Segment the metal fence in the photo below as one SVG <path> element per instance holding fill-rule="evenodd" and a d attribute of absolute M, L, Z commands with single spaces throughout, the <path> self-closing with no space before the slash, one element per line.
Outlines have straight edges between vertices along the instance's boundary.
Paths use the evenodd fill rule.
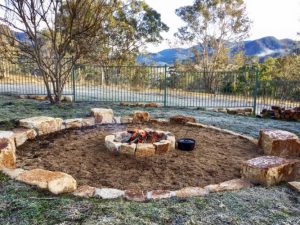
<path fill-rule="evenodd" d="M 264 108 L 269 108 L 273 105 L 285 107 L 293 107 L 300 106 L 300 81 L 280 81 L 282 80 L 263 81 L 259 80 L 259 73 L 255 68 L 251 68 L 235 71 L 220 71 L 182 72 L 166 66 L 110 66 L 88 65 L 76 65 L 64 89 L 64 95 L 72 95 L 75 101 L 123 102 L 154 102 L 159 103 L 165 106 L 180 107 L 221 108 L 228 108 L 251 107 L 258 113 Z M 0 66 L 0 93 L 12 93 L 28 95 L 46 95 L 46 90 L 43 82 L 43 78 L 39 75 L 38 70 L 35 64 L 31 62 L 24 62 L 10 63 L 1 61 Z"/>

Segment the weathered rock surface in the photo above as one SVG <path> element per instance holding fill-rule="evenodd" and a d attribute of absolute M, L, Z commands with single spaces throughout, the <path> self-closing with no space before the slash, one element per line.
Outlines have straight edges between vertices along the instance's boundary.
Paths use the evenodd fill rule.
<path fill-rule="evenodd" d="M 95 123 L 98 124 L 112 124 L 113 122 L 114 114 L 112 109 L 99 108 L 95 108 L 91 109 L 91 111 L 92 116 L 95 118 Z"/>
<path fill-rule="evenodd" d="M 124 144 L 123 142 L 119 148 L 119 150 L 120 154 L 124 154 L 134 156 L 135 154 L 136 149 L 137 145 L 133 143 L 134 144 Z"/>
<path fill-rule="evenodd" d="M 63 120 L 59 118 L 55 118 L 43 116 L 39 117 L 33 117 L 25 119 L 20 120 L 19 122 L 21 127 L 29 128 L 30 129 L 34 129 L 37 133 L 38 135 L 42 135 L 47 134 L 61 130 Z"/>
<path fill-rule="evenodd" d="M 6 175 L 12 179 L 14 179 L 19 176 L 19 175 L 25 171 L 24 169 L 19 168 L 15 169 L 3 168 L 0 170 Z"/>
<path fill-rule="evenodd" d="M 263 150 L 266 155 L 283 156 L 300 156 L 300 146 L 298 142 L 299 140 L 296 134 L 281 130 L 276 130 L 268 129 L 266 130 L 260 130 L 259 140 L 258 144 Z"/>
<path fill-rule="evenodd" d="M 300 182 L 298 181 L 292 181 L 294 182 L 290 182 L 288 183 L 290 187 L 300 193 Z"/>
<path fill-rule="evenodd" d="M 114 199 L 123 197 L 125 195 L 125 191 L 120 190 L 111 188 L 100 188 L 102 189 L 97 188 L 95 193 L 95 197 L 99 197 L 103 199 Z"/>
<path fill-rule="evenodd" d="M 155 191 L 151 191 L 147 193 L 147 199 L 149 200 L 153 199 L 151 200 L 158 200 L 168 198 L 170 198 L 176 195 L 175 192 L 173 192 L 166 190 L 153 190 Z"/>
<path fill-rule="evenodd" d="M 170 118 L 170 123 L 175 124 L 185 124 L 189 122 L 194 123 L 196 123 L 196 119 L 193 117 L 180 115 L 176 115 L 171 117 Z"/>
<path fill-rule="evenodd" d="M 129 124 L 133 122 L 133 118 L 128 116 L 124 116 L 123 118 L 122 116 L 120 120 L 121 124 Z"/>
<path fill-rule="evenodd" d="M 67 119 L 63 121 L 63 125 L 64 125 L 66 129 L 73 128 L 80 128 L 82 127 L 82 123 L 83 119 L 81 118 L 77 118 L 73 119 Z"/>
<path fill-rule="evenodd" d="M 32 170 L 26 171 L 22 173 L 18 176 L 16 178 L 17 180 L 31 185 L 38 186 L 39 188 L 46 189 L 55 194 L 74 192 L 75 191 L 77 187 L 77 183 L 75 179 L 71 176 L 65 173 L 59 172 L 54 172 L 41 169 L 34 169 Z"/>
<path fill-rule="evenodd" d="M 130 201 L 143 202 L 147 200 L 147 193 L 146 191 L 136 190 L 126 190 L 124 196 L 125 199 Z"/>
<path fill-rule="evenodd" d="M 150 118 L 150 116 L 148 112 L 144 111 L 135 111 L 134 114 L 133 119 L 133 123 L 141 123 L 148 122 Z"/>
<path fill-rule="evenodd" d="M 207 189 L 206 189 L 198 187 L 187 187 L 182 189 L 181 189 L 175 192 L 176 193 L 176 197 L 182 198 L 197 197 L 204 196 L 210 193 L 209 192 Z"/>
<path fill-rule="evenodd" d="M 119 151 L 119 149 L 122 144 L 123 143 L 117 142 L 115 142 L 115 135 L 109 135 L 105 137 L 105 145 L 108 150 L 114 153 L 118 153 Z"/>
<path fill-rule="evenodd" d="M 232 180 L 226 181 L 219 184 L 214 184 L 205 186 L 204 189 L 210 192 L 214 192 L 231 191 L 235 191 L 243 189 L 252 187 L 253 185 L 248 181 L 244 179 L 234 179 Z"/>
<path fill-rule="evenodd" d="M 140 143 L 142 144 L 137 144 L 136 151 L 135 150 L 135 155 L 137 158 L 142 157 L 150 157 L 154 155 L 155 155 L 155 148 L 153 144 L 148 144 Z"/>
<path fill-rule="evenodd" d="M 154 102 L 150 103 L 147 103 L 143 106 L 145 107 L 149 107 L 156 108 L 160 106 L 156 103 L 152 103 Z"/>
<path fill-rule="evenodd" d="M 95 118 L 93 117 L 85 117 L 87 118 L 82 118 L 82 126 L 85 127 L 94 126 L 95 124 Z"/>
<path fill-rule="evenodd" d="M 95 195 L 96 189 L 97 188 L 89 186 L 87 185 L 83 185 L 85 186 L 80 186 L 78 189 L 73 192 L 73 195 L 80 197 L 84 197 L 86 198 L 93 197 Z"/>
<path fill-rule="evenodd" d="M 153 144 L 155 147 L 155 154 L 164 154 L 171 150 L 171 141 L 165 140 L 161 140 L 163 141 L 153 143 Z"/>
<path fill-rule="evenodd" d="M 267 186 L 271 186 L 279 183 L 283 181 L 290 181 L 295 179 L 297 167 L 297 160 L 290 160 L 274 156 L 263 156 L 261 157 L 255 158 L 247 161 L 243 163 L 242 168 L 242 177 L 248 180 L 253 183 L 258 183 Z"/>
<path fill-rule="evenodd" d="M 29 139 L 31 140 L 35 138 L 37 135 L 36 131 L 34 129 L 20 128 L 16 128 L 14 129 L 13 129 L 15 141 L 15 143 L 17 147 L 23 144 Z"/>
<path fill-rule="evenodd" d="M 10 131 L 0 131 L 0 168 L 10 168 L 14 169 L 16 166 L 16 157 L 15 152 L 16 150 L 14 138 L 14 133 Z"/>
<path fill-rule="evenodd" d="M 154 118 L 150 118 L 149 122 L 153 123 L 154 124 L 165 125 L 169 124 L 169 120 L 168 119 L 164 119 L 158 118 L 159 119 Z"/>
<path fill-rule="evenodd" d="M 253 109 L 251 108 L 227 108 L 226 110 L 228 114 L 232 114 L 245 115 L 251 115 L 253 111 Z"/>

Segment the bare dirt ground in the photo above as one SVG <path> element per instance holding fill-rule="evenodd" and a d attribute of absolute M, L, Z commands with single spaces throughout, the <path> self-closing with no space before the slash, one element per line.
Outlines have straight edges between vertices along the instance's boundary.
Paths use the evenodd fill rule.
<path fill-rule="evenodd" d="M 101 187 L 112 187 L 122 189 L 138 188 L 143 190 L 158 189 L 168 189 L 172 190 L 182 188 L 188 186 L 203 186 L 228 180 L 240 177 L 240 169 L 242 161 L 259 156 L 259 149 L 253 144 L 248 141 L 229 135 L 206 129 L 177 125 L 170 125 L 164 126 L 154 125 L 144 126 L 140 128 L 150 127 L 169 131 L 175 134 L 176 138 L 189 137 L 195 139 L 197 143 L 195 150 L 191 152 L 184 152 L 176 150 L 164 155 L 160 155 L 149 158 L 138 159 L 127 156 L 121 155 L 116 156 L 109 152 L 104 145 L 104 140 L 105 136 L 113 132 L 128 129 L 124 126 L 104 126 L 93 129 L 77 130 L 70 130 L 59 133 L 41 137 L 33 141 L 29 141 L 17 149 L 17 166 L 25 169 L 42 168 L 55 171 L 62 171 L 72 175 L 78 181 L 79 185 L 87 184 L 92 186 Z M 137 126 L 131 125 L 132 128 Z"/>

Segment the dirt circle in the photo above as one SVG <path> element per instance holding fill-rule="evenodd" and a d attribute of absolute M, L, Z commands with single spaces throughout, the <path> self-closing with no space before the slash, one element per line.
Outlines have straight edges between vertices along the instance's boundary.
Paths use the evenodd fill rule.
<path fill-rule="evenodd" d="M 27 169 L 41 168 L 54 171 L 61 171 L 72 175 L 77 181 L 80 186 L 86 184 L 97 187 L 106 187 L 122 189 L 132 189 L 151 190 L 155 189 L 170 190 L 174 190 L 189 186 L 198 186 L 202 187 L 209 184 L 217 183 L 240 177 L 240 173 L 241 163 L 245 160 L 260 156 L 258 147 L 254 144 L 239 137 L 204 128 L 193 127 L 182 125 L 147 125 L 140 126 L 134 125 L 126 126 L 117 125 L 113 126 L 103 126 L 91 129 L 71 130 L 67 130 L 57 133 L 45 136 L 39 137 L 35 140 L 27 142 L 17 149 L 17 166 Z M 117 131 L 121 131 L 131 128 L 145 128 L 147 127 L 172 132 L 176 138 L 190 137 L 196 140 L 196 146 L 194 151 L 190 152 L 186 152 L 175 150 L 167 154 L 154 156 L 149 158 L 142 158 L 138 159 L 124 155 L 114 155 L 107 150 L 104 144 L 104 140 L 105 136 Z"/>

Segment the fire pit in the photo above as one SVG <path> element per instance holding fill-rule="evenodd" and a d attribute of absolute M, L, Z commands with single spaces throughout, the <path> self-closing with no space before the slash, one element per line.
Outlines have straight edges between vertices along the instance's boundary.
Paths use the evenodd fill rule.
<path fill-rule="evenodd" d="M 133 129 L 135 130 L 130 130 L 119 132 L 109 135 L 105 137 L 105 144 L 108 150 L 114 153 L 131 155 L 137 157 L 147 157 L 152 156 L 156 154 L 163 154 L 175 149 L 175 136 L 169 132 L 159 130 L 145 129 L 144 130 L 140 129 Z"/>

